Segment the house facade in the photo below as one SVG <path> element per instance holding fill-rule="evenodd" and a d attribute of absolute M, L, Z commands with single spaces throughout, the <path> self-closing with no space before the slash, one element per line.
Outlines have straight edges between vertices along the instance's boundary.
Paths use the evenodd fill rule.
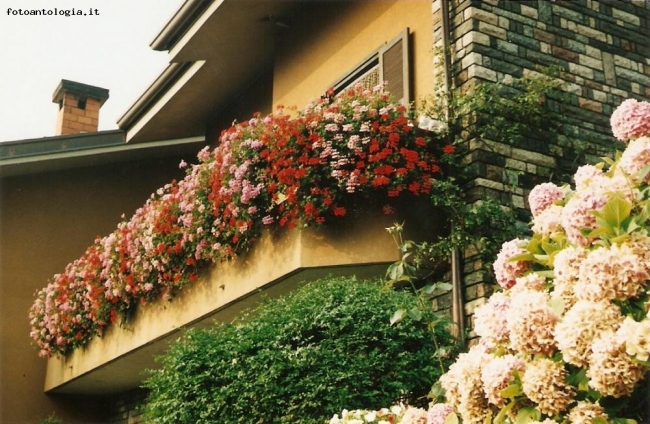
<path fill-rule="evenodd" d="M 199 140 L 214 145 L 220 132 L 236 120 L 246 120 L 255 112 L 268 113 L 280 105 L 302 107 L 311 100 L 359 81 L 370 86 L 386 80 L 389 91 L 406 103 L 423 101 L 446 81 L 461 91 L 478 81 L 496 83 L 533 74 L 548 66 L 560 67 L 566 101 L 557 105 L 566 119 L 567 137 L 551 144 L 535 141 L 517 147 L 496 141 L 471 143 L 466 165 L 474 172 L 467 189 L 471 199 L 496 196 L 525 210 L 527 193 L 535 184 L 548 180 L 555 169 L 573 165 L 571 142 L 587 142 L 587 157 L 610 153 L 613 140 L 609 130 L 609 114 L 626 98 L 650 99 L 649 4 L 644 1 L 513 1 L 483 0 L 323 1 L 187 0 L 153 40 L 152 48 L 169 52 L 169 66 L 119 120 L 120 133 L 129 149 L 150 146 L 141 160 L 150 161 L 168 140 Z M 71 422 L 137 422 L 140 371 L 153 365 L 152 356 L 163 351 L 168 341 L 177 338 L 179 328 L 207 323 L 213 319 L 228 320 L 255 300 L 251 293 L 263 290 L 281 294 L 304 279 L 334 270 L 366 274 L 381 273 L 394 254 L 391 240 L 366 239 L 351 223 L 344 238 L 299 230 L 261 245 L 241 264 L 229 265 L 216 276 L 212 274 L 164 308 L 141 308 L 128 328 L 110 328 L 104 336 L 65 358 L 51 358 L 47 365 L 28 349 L 27 329 L 21 342 L 13 332 L 11 344 L 17 350 L 5 353 L 7 328 L 2 327 L 2 420 L 35 422 L 36 412 L 45 416 L 49 407 Z M 8 180 L 18 187 L 24 177 L 3 177 L 3 205 L 17 205 L 2 211 L 2 261 L 0 286 L 5 294 L 12 281 L 23 281 L 19 294 L 27 308 L 32 292 L 82 252 L 95 235 L 111 232 L 124 208 L 140 206 L 154 189 L 171 180 L 177 171 L 167 161 L 154 172 L 136 173 L 127 163 L 117 175 L 100 173 L 106 191 L 86 189 L 74 175 L 61 184 L 62 195 L 56 198 L 65 205 L 77 204 L 71 193 L 91 193 L 99 204 L 48 215 L 53 221 L 34 217 L 27 223 L 25 210 L 38 211 L 40 191 L 8 190 Z M 470 254 L 462 259 L 462 317 L 470 329 L 473 311 L 490 291 L 491 281 L 476 267 Z M 68 234 L 57 259 L 36 275 L 29 259 L 36 246 L 49 249 L 62 238 L 51 231 L 55 228 Z M 57 171 L 51 174 L 32 173 L 33 190 L 57 183 L 57 176 L 73 171 Z M 42 239 L 24 242 L 22 252 L 14 245 L 5 246 L 5 240 L 27 240 L 16 228 Z M 29 375 L 7 362 L 18 355 L 29 363 Z M 448 60 L 439 60 L 444 45 L 452 46 Z M 118 175 L 124 176 L 124 193 L 115 190 Z M 10 303 L 2 295 L 3 318 Z M 100 166 L 83 168 L 88 172 L 99 172 Z M 146 175 L 152 180 L 128 184 Z M 27 407 L 13 407 L 23 403 L 17 399 L 29 399 Z M 75 227 L 95 222 L 87 231 Z M 93 414 L 81 410 L 88 404 Z M 422 210 L 412 209 L 422 219 Z"/>

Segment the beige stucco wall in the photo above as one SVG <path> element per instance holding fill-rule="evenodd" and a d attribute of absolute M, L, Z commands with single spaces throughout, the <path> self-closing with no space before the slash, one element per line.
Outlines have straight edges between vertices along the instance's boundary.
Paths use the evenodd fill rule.
<path fill-rule="evenodd" d="M 46 360 L 38 357 L 36 349 L 31 345 L 28 311 L 33 301 L 35 290 L 43 288 L 53 274 L 63 271 L 67 263 L 79 257 L 98 235 L 106 235 L 115 229 L 122 213 L 129 216 L 146 201 L 149 194 L 174 178 L 183 176 L 178 169 L 179 158 L 99 166 L 91 168 L 0 179 L 0 423 L 36 423 L 55 411 L 68 424 L 97 422 L 92 414 L 100 409 L 88 399 L 45 395 L 44 390 Z"/>
<path fill-rule="evenodd" d="M 433 91 L 433 23 L 431 2 L 417 0 L 341 2 L 327 2 L 312 6 L 306 6 L 292 22 L 291 28 L 282 33 L 278 42 L 274 72 L 273 105 L 296 106 L 300 109 L 311 100 L 320 96 L 334 83 L 382 45 L 396 37 L 408 26 L 411 33 L 412 51 L 413 94 L 415 100 L 423 98 Z"/>

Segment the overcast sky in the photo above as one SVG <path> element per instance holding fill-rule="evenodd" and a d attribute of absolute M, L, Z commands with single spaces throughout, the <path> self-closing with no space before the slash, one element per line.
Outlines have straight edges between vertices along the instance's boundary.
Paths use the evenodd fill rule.
<path fill-rule="evenodd" d="M 52 94 L 62 78 L 109 89 L 110 97 L 100 111 L 100 130 L 117 129 L 117 121 L 167 65 L 167 52 L 153 51 L 149 45 L 177 9 L 183 4 L 183 0 L 0 0 L 0 141 L 6 141 L 53 136 L 58 106 L 52 102 Z M 74 16 L 36 16 L 14 15 L 12 10 L 45 9 L 59 12 L 74 9 L 89 13 L 90 9 L 96 10 L 100 15 Z"/>

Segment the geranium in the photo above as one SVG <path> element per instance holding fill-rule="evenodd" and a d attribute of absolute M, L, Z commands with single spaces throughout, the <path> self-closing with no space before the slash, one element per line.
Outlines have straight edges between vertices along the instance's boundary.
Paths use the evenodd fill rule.
<path fill-rule="evenodd" d="M 30 313 L 31 333 L 41 355 L 64 354 L 87 343 L 113 321 L 128 318 L 137 304 L 170 299 L 185 286 L 196 282 L 202 268 L 234 257 L 248 250 L 261 235 L 263 228 L 321 225 L 349 214 L 351 205 L 364 202 L 364 196 L 377 196 L 388 199 L 381 209 L 392 212 L 392 200 L 407 193 L 412 196 L 428 195 L 446 154 L 452 154 L 454 149 L 434 142 L 430 133 L 418 133 L 410 124 L 406 108 L 391 98 L 381 85 L 371 91 L 356 85 L 333 99 L 319 99 L 296 115 L 283 108 L 263 117 L 259 114 L 222 132 L 216 149 L 205 148 L 198 153 L 198 164 L 191 165 L 182 160 L 180 167 L 187 172 L 182 180 L 172 182 L 157 190 L 130 219 L 124 219 L 113 233 L 96 241 L 81 258 L 69 265 L 64 273 L 55 275 L 46 288 L 38 292 Z"/>

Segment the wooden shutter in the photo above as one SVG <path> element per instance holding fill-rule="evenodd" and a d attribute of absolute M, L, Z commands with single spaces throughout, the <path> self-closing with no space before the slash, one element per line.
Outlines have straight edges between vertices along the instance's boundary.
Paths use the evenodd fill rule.
<path fill-rule="evenodd" d="M 407 27 L 399 36 L 389 42 L 379 50 L 380 78 L 387 83 L 387 90 L 405 105 L 409 105 L 411 97 L 409 57 L 409 31 Z"/>

